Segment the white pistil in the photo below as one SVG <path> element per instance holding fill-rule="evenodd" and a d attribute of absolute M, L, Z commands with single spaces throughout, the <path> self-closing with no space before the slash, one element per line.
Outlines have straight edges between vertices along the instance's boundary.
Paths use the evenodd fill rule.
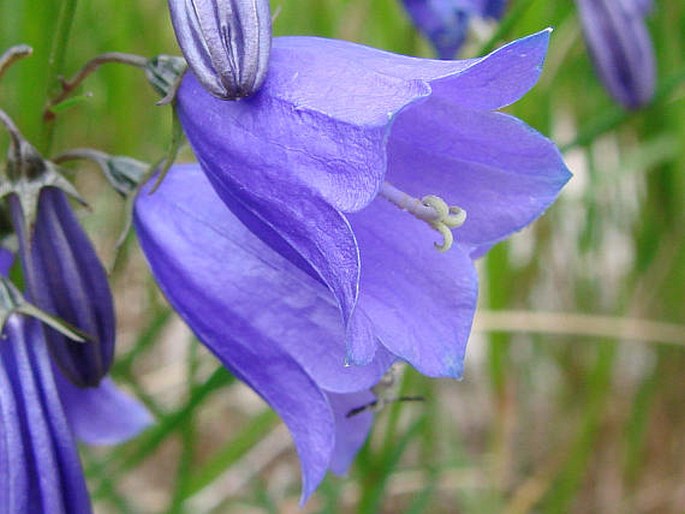
<path fill-rule="evenodd" d="M 466 220 L 466 211 L 457 206 L 450 206 L 441 198 L 435 195 L 428 195 L 419 200 L 402 191 L 385 180 L 379 194 L 401 209 L 424 221 L 441 234 L 443 238 L 442 244 L 435 243 L 436 249 L 441 252 L 445 252 L 452 246 L 454 239 L 451 230 L 462 226 Z"/>

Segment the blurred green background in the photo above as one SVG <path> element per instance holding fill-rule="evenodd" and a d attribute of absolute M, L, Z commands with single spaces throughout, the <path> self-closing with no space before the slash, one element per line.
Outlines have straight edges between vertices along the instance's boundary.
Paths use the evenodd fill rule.
<path fill-rule="evenodd" d="M 462 54 L 468 58 L 503 42 L 551 26 L 556 27 L 540 84 L 508 110 L 559 143 L 575 176 L 558 201 L 533 227 L 494 248 L 480 263 L 481 307 L 469 348 L 464 381 L 428 380 L 407 369 L 401 386 L 406 394 L 426 396 L 426 402 L 396 404 L 378 414 L 372 437 L 346 478 L 329 476 L 302 512 L 361 513 L 684 513 L 685 507 L 685 84 L 685 4 L 680 0 L 659 0 L 649 21 L 658 59 L 658 93 L 651 106 L 629 114 L 614 105 L 597 80 L 584 47 L 574 3 L 569 0 L 511 0 L 508 16 L 494 39 L 496 27 L 479 26 Z M 115 379 L 144 400 L 158 423 L 129 444 L 111 448 L 81 448 L 97 512 L 121 513 L 296 512 L 300 488 L 299 465 L 284 427 L 257 397 L 225 372 L 169 310 L 150 278 L 134 239 L 130 236 L 112 272 L 120 330 Z M 32 45 L 35 55 L 11 67 L 0 84 L 0 104 L 39 148 L 50 155 L 69 148 L 87 146 L 152 162 L 164 155 L 172 133 L 170 108 L 153 105 L 157 98 L 139 70 L 109 63 L 101 68 L 76 93 L 77 101 L 46 125 L 41 112 L 59 74 L 73 75 L 85 61 L 106 50 L 141 54 L 178 53 L 164 0 L 116 1 L 0 0 L 0 51 L 18 42 Z M 308 34 L 348 39 L 403 53 L 431 56 L 430 47 L 416 34 L 396 0 L 285 0 L 273 3 L 276 34 Z M 79 212 L 105 263 L 114 264 L 114 244 L 123 226 L 127 207 L 90 165 L 80 164 L 71 175 L 93 207 Z M 4 156 L 8 138 L 2 134 L 0 148 Z"/>

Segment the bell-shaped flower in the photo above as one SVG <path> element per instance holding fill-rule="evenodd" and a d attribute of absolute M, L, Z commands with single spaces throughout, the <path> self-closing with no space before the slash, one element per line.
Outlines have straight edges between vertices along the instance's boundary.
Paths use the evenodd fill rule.
<path fill-rule="evenodd" d="M 75 342 L 61 334 L 47 329 L 48 344 L 53 357 L 68 379 L 78 386 L 96 386 L 111 366 L 114 353 L 115 325 L 113 303 L 106 274 L 90 242 L 71 210 L 65 192 L 80 199 L 71 184 L 62 176 L 54 163 L 44 159 L 23 136 L 10 117 L 0 109 L 0 121 L 9 132 L 11 139 L 5 173 L 0 179 L 0 197 L 7 199 L 13 226 L 19 240 L 20 256 L 27 286 L 27 296 L 41 308 L 73 325 L 88 335 L 88 343 Z"/>
<path fill-rule="evenodd" d="M 240 102 L 222 102 L 206 93 L 191 74 L 185 77 L 177 95 L 177 108 L 184 130 L 203 169 L 226 205 L 264 242 L 330 291 L 341 312 L 348 364 L 365 365 L 389 352 L 427 375 L 459 377 L 476 304 L 477 279 L 472 260 L 493 245 L 535 220 L 554 200 L 570 175 L 553 143 L 517 119 L 495 111 L 519 99 L 538 80 L 549 38 L 549 30 L 513 42 L 483 58 L 461 61 L 440 61 L 401 56 L 347 42 L 305 37 L 275 38 L 269 75 L 259 93 Z M 316 341 L 325 348 L 325 338 Z"/>
<path fill-rule="evenodd" d="M 439 58 L 444 59 L 452 59 L 461 47 L 467 35 L 469 25 L 473 17 L 489 19 L 498 19 L 502 16 L 505 5 L 505 0 L 402 0 L 405 9 L 416 27 L 428 40 L 433 46 Z"/>
<path fill-rule="evenodd" d="M 651 9 L 652 0 L 576 0 L 582 24 L 584 37 L 597 73 L 608 92 L 619 103 L 628 109 L 636 109 L 648 103 L 653 97 L 655 86 L 656 68 L 653 45 L 645 21 L 645 17 Z"/>
<path fill-rule="evenodd" d="M 114 443 L 133 436 L 150 423 L 150 417 L 144 407 L 119 391 L 107 380 L 101 380 L 112 360 L 114 319 L 107 278 L 90 244 L 70 209 L 63 191 L 75 194 L 72 186 L 58 173 L 54 164 L 43 159 L 32 145 L 25 140 L 9 116 L 0 108 L 0 123 L 6 127 L 11 137 L 5 174 L 0 181 L 0 197 L 6 198 L 17 237 L 29 302 L 4 277 L 0 291 L 0 319 L 3 325 L 0 348 L 0 512 L 24 514 L 91 513 L 90 502 L 73 436 L 94 444 Z M 13 261 L 13 254 L 0 247 L 0 275 L 6 276 Z M 69 384 L 55 363 L 78 385 L 93 386 L 86 390 Z M 52 337 L 49 351 L 46 332 Z"/>
<path fill-rule="evenodd" d="M 271 23 L 269 0 L 168 0 L 171 16 L 178 42 L 190 68 L 202 85 L 212 94 L 221 99 L 235 99 L 249 96 L 259 88 L 266 75 L 271 43 Z"/>
<path fill-rule="evenodd" d="M 46 340 L 56 370 L 55 380 L 74 431 L 85 442 L 100 444 L 119 442 L 136 434 L 150 422 L 150 416 L 140 404 L 119 391 L 105 376 L 113 359 L 115 322 L 111 295 L 106 274 L 88 238 L 72 212 L 65 194 L 77 195 L 72 186 L 60 175 L 52 162 L 44 160 L 32 145 L 26 141 L 7 114 L 0 109 L 0 121 L 9 131 L 11 138 L 6 174 L 0 181 L 0 196 L 6 197 L 15 231 L 19 241 L 19 250 L 30 304 L 61 320 L 44 326 L 41 338 Z M 0 247 L 0 274 L 6 276 L 15 255 Z M 63 321 L 74 329 L 81 340 L 72 339 L 68 330 L 56 330 Z"/>
<path fill-rule="evenodd" d="M 547 46 L 548 30 L 509 45 L 481 59 L 450 62 L 404 57 L 345 42 L 313 38 L 276 38 L 270 72 L 260 92 L 242 102 L 221 102 L 205 92 L 193 76 L 185 76 L 177 97 L 178 114 L 209 183 L 204 180 L 197 165 L 176 166 L 154 195 L 141 194 L 136 201 L 135 222 L 141 244 L 157 280 L 168 299 L 199 337 L 236 375 L 259 393 L 282 417 L 293 435 L 303 466 L 303 499 L 311 493 L 329 468 L 340 472 L 350 463 L 370 427 L 369 411 L 347 417 L 373 399 L 369 390 L 395 360 L 406 361 L 426 375 L 459 377 L 476 304 L 477 279 L 472 259 L 536 218 L 552 203 L 570 175 L 554 144 L 517 119 L 495 111 L 520 98 L 537 81 Z"/>

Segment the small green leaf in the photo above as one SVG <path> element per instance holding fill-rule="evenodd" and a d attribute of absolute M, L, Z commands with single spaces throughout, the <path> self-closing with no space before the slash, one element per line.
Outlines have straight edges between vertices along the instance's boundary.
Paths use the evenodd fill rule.
<path fill-rule="evenodd" d="M 2 330 L 9 317 L 14 314 L 21 314 L 35 318 L 73 340 L 77 342 L 86 342 L 93 339 L 76 327 L 67 322 L 44 311 L 26 301 L 21 293 L 7 277 L 0 276 L 0 330 Z"/>
<path fill-rule="evenodd" d="M 51 107 L 50 110 L 53 114 L 59 114 L 64 112 L 74 107 L 84 103 L 91 98 L 93 95 L 90 91 L 81 95 L 69 98 Z"/>

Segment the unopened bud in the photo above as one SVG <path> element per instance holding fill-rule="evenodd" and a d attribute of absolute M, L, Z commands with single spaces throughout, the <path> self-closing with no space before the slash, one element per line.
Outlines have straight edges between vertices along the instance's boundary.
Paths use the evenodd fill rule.
<path fill-rule="evenodd" d="M 648 103 L 653 97 L 655 86 L 656 67 L 653 46 L 644 18 L 648 12 L 652 1 L 644 0 L 576 0 L 580 14 L 586 43 L 599 76 L 608 91 L 614 99 L 628 109 L 636 109 Z"/>
<path fill-rule="evenodd" d="M 219 98 L 232 100 L 249 96 L 258 90 L 266 76 L 271 44 L 271 20 L 268 0 L 168 0 L 171 16 L 177 39 L 190 68 L 200 82 L 210 93 Z"/>

